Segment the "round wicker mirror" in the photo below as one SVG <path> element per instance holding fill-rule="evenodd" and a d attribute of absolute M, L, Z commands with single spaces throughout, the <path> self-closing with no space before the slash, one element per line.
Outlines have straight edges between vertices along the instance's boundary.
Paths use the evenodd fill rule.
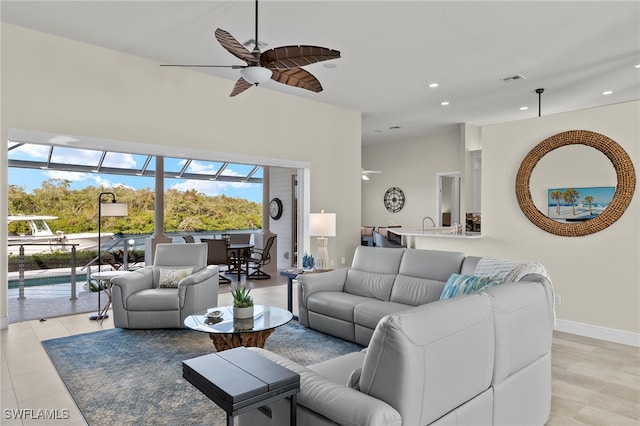
<path fill-rule="evenodd" d="M 630 203 L 634 193 L 636 181 L 635 171 L 630 157 L 622 147 L 611 139 L 601 134 L 584 130 L 575 130 L 560 133 L 544 140 L 531 150 L 524 159 L 517 173 L 515 188 L 518 203 L 525 216 L 535 225 L 545 231 L 555 235 L 573 237 L 589 235 L 600 231 L 611 225 L 621 217 Z M 603 153 L 612 162 L 617 178 L 617 184 L 614 196 L 611 202 L 603 212 L 594 218 L 578 223 L 564 223 L 550 219 L 535 206 L 530 191 L 530 181 L 533 170 L 540 160 L 548 153 L 561 147 L 577 144 L 592 147 Z"/>

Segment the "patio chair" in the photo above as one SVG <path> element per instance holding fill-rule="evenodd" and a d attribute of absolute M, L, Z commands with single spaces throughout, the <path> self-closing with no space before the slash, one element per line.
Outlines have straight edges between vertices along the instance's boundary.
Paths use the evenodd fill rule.
<path fill-rule="evenodd" d="M 254 269 L 254 271 L 249 274 L 248 277 L 256 280 L 263 279 L 269 279 L 270 275 L 266 273 L 262 270 L 263 267 L 270 263 L 271 259 L 270 252 L 276 236 L 272 234 L 267 240 L 266 244 L 262 250 L 255 248 L 251 256 L 248 260 L 250 269 Z"/>
<path fill-rule="evenodd" d="M 218 305 L 218 266 L 207 266 L 207 256 L 208 246 L 204 243 L 194 243 L 192 244 L 160 244 L 156 245 L 154 264 L 127 274 L 115 277 L 111 280 L 114 327 L 141 329 L 182 328 L 186 317 Z"/>
<path fill-rule="evenodd" d="M 230 263 L 228 255 L 226 240 L 220 239 L 201 239 L 202 242 L 207 244 L 208 248 L 207 263 L 209 265 L 217 265 L 219 269 L 219 283 L 227 284 L 231 282 L 231 280 L 222 274 L 222 265 L 226 266 L 227 270 L 230 268 Z"/>

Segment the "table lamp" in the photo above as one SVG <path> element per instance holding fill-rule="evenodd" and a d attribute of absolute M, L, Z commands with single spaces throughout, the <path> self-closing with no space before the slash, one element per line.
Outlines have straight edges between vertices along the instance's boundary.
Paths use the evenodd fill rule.
<path fill-rule="evenodd" d="M 311 213 L 309 217 L 309 230 L 310 236 L 318 236 L 318 249 L 316 259 L 316 268 L 319 270 L 325 270 L 329 269 L 329 258 L 327 246 L 328 239 L 325 237 L 335 237 L 336 233 L 336 213 L 326 213 L 321 209 L 321 213 Z"/>

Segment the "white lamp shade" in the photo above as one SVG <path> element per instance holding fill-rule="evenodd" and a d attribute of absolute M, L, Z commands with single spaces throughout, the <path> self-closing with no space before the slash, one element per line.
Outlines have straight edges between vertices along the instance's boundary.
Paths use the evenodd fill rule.
<path fill-rule="evenodd" d="M 336 213 L 323 213 L 311 213 L 309 217 L 309 231 L 311 236 L 332 237 L 336 236 Z"/>
<path fill-rule="evenodd" d="M 126 203 L 101 203 L 101 217 L 107 217 L 128 216 L 128 207 Z"/>
<path fill-rule="evenodd" d="M 267 68 L 259 66 L 251 66 L 241 69 L 240 73 L 243 79 L 252 84 L 258 84 L 263 83 L 271 78 L 272 74 L 271 70 Z"/>

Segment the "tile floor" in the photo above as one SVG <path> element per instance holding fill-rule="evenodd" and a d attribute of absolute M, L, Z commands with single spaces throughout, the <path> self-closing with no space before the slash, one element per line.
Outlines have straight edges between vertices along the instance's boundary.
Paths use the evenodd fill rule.
<path fill-rule="evenodd" d="M 563 333 L 555 332 L 552 351 L 553 367 L 553 391 L 551 416 L 548 425 L 640 425 L 640 349 Z M 10 324 L 8 329 L 0 331 L 1 358 L 0 363 L 2 417 L 0 421 L 1 425 L 81 425 L 85 424 L 74 403 L 41 345 L 41 340 L 113 328 L 112 317 L 102 323 L 88 320 L 88 313 L 47 319 L 44 323 L 36 320 Z M 255 299 L 264 304 L 269 304 L 286 308 L 286 288 L 284 278 L 269 282 L 262 281 L 253 291 Z M 48 409 L 59 417 L 66 417 L 55 420 L 27 419 L 20 420 L 11 418 L 12 409 L 33 409 L 33 416 L 38 414 L 37 409 Z M 231 304 L 231 296 L 224 287 L 219 297 L 220 305 Z M 294 293 L 294 312 L 297 312 L 296 298 Z"/>

